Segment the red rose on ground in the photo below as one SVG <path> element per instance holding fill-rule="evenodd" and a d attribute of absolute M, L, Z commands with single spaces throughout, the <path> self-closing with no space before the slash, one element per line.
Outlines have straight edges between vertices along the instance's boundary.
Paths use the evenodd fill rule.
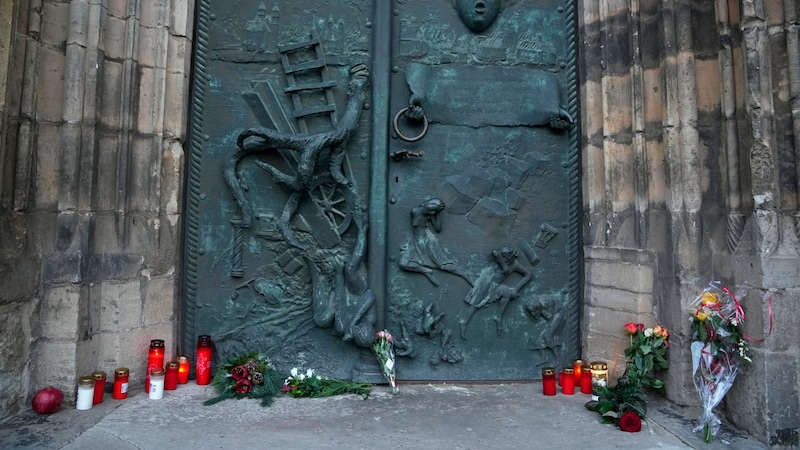
<path fill-rule="evenodd" d="M 632 411 L 629 411 L 622 414 L 622 415 L 619 419 L 619 427 L 622 431 L 631 432 L 639 432 L 641 429 L 641 420 L 640 416 L 636 413 Z"/>

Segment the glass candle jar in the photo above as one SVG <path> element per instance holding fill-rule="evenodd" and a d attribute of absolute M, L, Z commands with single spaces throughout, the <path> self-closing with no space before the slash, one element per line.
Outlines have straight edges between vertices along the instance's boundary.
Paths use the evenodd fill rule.
<path fill-rule="evenodd" d="M 592 394 L 592 376 L 591 369 L 589 365 L 584 365 L 582 368 L 580 380 L 580 385 L 581 393 L 586 394 Z"/>
<path fill-rule="evenodd" d="M 575 381 L 574 376 L 574 372 L 573 368 L 569 367 L 563 369 L 563 376 L 562 393 L 566 395 L 573 395 L 574 393 Z"/>
<path fill-rule="evenodd" d="M 188 356 L 181 356 L 178 361 L 179 365 L 178 374 L 178 384 L 186 384 L 188 383 L 190 364 Z"/>
<path fill-rule="evenodd" d="M 129 369 L 124 367 L 115 370 L 115 375 L 113 389 L 112 398 L 118 400 L 127 398 L 128 385 L 129 379 Z"/>
<path fill-rule="evenodd" d="M 101 371 L 96 371 L 91 374 L 94 380 L 93 404 L 97 404 L 102 403 L 104 395 L 106 379 L 107 377 L 105 372 Z"/>
<path fill-rule="evenodd" d="M 554 396 L 556 393 L 556 381 L 555 368 L 550 367 L 542 368 L 542 376 L 543 394 L 546 396 Z"/>
<path fill-rule="evenodd" d="M 159 399 L 163 398 L 164 393 L 165 371 L 162 369 L 155 369 L 150 372 L 150 387 L 148 393 L 150 399 Z"/>
<path fill-rule="evenodd" d="M 201 335 L 198 337 L 196 359 L 196 381 L 197 385 L 206 385 L 210 384 L 211 380 L 212 366 L 211 368 L 212 350 L 212 346 L 213 344 L 209 335 Z"/>
<path fill-rule="evenodd" d="M 155 339 L 151 341 L 148 354 L 148 364 L 146 372 L 145 392 L 149 392 L 149 384 L 150 371 L 164 368 L 165 341 L 161 339 Z"/>
<path fill-rule="evenodd" d="M 166 370 L 164 385 L 164 390 L 173 390 L 177 389 L 179 368 L 179 364 L 178 361 L 171 361 L 167 363 Z"/>
<path fill-rule="evenodd" d="M 582 372 L 582 367 L 586 364 L 583 360 L 579 359 L 575 359 L 572 364 L 575 381 L 575 385 L 578 386 L 580 385 L 580 381 Z"/>
<path fill-rule="evenodd" d="M 592 400 L 599 401 L 599 391 L 607 385 L 608 370 L 607 363 L 600 361 L 591 362 L 592 384 Z"/>
<path fill-rule="evenodd" d="M 95 379 L 91 376 L 84 376 L 79 379 L 77 394 L 76 409 L 79 410 L 87 410 L 91 408 L 93 403 Z"/>

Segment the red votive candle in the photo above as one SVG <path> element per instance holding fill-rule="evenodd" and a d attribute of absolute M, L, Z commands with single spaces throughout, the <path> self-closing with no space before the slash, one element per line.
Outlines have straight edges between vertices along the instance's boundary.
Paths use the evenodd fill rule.
<path fill-rule="evenodd" d="M 210 384 L 212 371 L 211 365 L 212 353 L 212 342 L 209 335 L 201 335 L 198 337 L 196 358 L 196 385 L 206 385 Z"/>
<path fill-rule="evenodd" d="M 562 393 L 566 395 L 573 395 L 574 393 L 575 382 L 574 375 L 574 370 L 571 368 L 564 368 L 563 371 L 564 377 L 563 375 Z"/>
<path fill-rule="evenodd" d="M 92 377 L 94 378 L 94 387 L 93 404 L 97 404 L 102 403 L 104 395 L 106 378 L 107 378 L 106 373 L 102 371 L 97 371 L 92 373 Z"/>
<path fill-rule="evenodd" d="M 112 398 L 118 400 L 127 398 L 127 394 L 129 381 L 129 369 L 124 367 L 115 370 L 115 376 L 114 380 Z"/>
<path fill-rule="evenodd" d="M 173 390 L 177 389 L 179 368 L 179 363 L 176 361 L 169 361 L 167 365 L 164 383 L 164 390 Z"/>
<path fill-rule="evenodd" d="M 546 396 L 552 396 L 556 395 L 556 383 L 555 368 L 549 367 L 542 369 L 542 374 L 543 394 Z"/>
<path fill-rule="evenodd" d="M 149 392 L 150 386 L 150 372 L 154 370 L 163 370 L 164 366 L 164 340 L 160 339 L 151 340 L 148 356 L 148 365 L 146 373 L 145 388 L 145 392 Z"/>
<path fill-rule="evenodd" d="M 178 381 L 177 379 L 178 384 L 187 384 L 189 376 L 189 358 L 186 356 L 181 356 L 178 361 L 179 365 L 178 374 Z"/>
<path fill-rule="evenodd" d="M 590 366 L 584 365 L 582 368 L 580 379 L 580 385 L 581 393 L 586 394 L 592 394 L 592 376 Z"/>
<path fill-rule="evenodd" d="M 573 368 L 573 372 L 575 381 L 575 385 L 578 386 L 580 383 L 582 372 L 582 367 L 586 364 L 583 360 L 579 359 L 575 359 L 572 364 Z"/>

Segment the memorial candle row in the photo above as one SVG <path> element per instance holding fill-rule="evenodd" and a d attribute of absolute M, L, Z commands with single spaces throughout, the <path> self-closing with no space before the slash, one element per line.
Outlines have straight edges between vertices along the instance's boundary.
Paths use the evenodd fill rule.
<path fill-rule="evenodd" d="M 576 389 L 579 389 L 582 394 L 592 394 L 594 399 L 599 388 L 606 385 L 607 377 L 607 364 L 603 362 L 598 361 L 587 364 L 581 359 L 573 361 L 572 367 L 564 367 L 557 375 L 555 367 L 546 367 L 542 369 L 542 378 L 543 394 L 547 396 L 554 396 L 557 392 L 557 386 L 560 386 L 562 394 L 569 395 L 574 395 Z"/>
<path fill-rule="evenodd" d="M 161 339 L 152 339 L 148 351 L 147 368 L 145 384 L 145 391 L 150 399 L 162 399 L 165 390 L 176 390 L 179 384 L 187 384 L 189 380 L 190 362 L 188 356 L 182 356 L 175 360 L 165 362 L 165 341 Z M 88 410 L 95 404 L 102 403 L 104 397 L 107 374 L 101 371 L 95 371 L 92 375 L 79 378 L 77 394 L 76 409 L 81 410 Z M 213 344 L 209 335 L 201 335 L 198 339 L 196 358 L 196 384 L 201 385 L 210 385 L 212 369 L 211 365 Z M 112 398 L 116 400 L 122 400 L 127 398 L 128 392 L 130 371 L 126 366 L 115 369 L 112 393 Z"/>

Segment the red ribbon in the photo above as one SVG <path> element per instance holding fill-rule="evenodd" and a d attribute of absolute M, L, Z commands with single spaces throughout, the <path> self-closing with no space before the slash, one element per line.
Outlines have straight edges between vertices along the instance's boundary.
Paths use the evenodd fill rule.
<path fill-rule="evenodd" d="M 749 337 L 744 333 L 742 331 L 742 337 L 752 342 L 764 342 L 771 334 L 773 330 L 773 312 L 772 307 L 773 295 L 770 295 L 768 301 L 769 331 L 767 335 L 763 338 L 758 339 Z M 738 323 L 743 324 L 746 317 L 743 309 L 740 303 L 736 297 L 726 286 L 722 286 L 722 290 L 733 299 L 735 306 L 735 315 Z M 780 292 L 778 292 L 779 296 Z"/>

